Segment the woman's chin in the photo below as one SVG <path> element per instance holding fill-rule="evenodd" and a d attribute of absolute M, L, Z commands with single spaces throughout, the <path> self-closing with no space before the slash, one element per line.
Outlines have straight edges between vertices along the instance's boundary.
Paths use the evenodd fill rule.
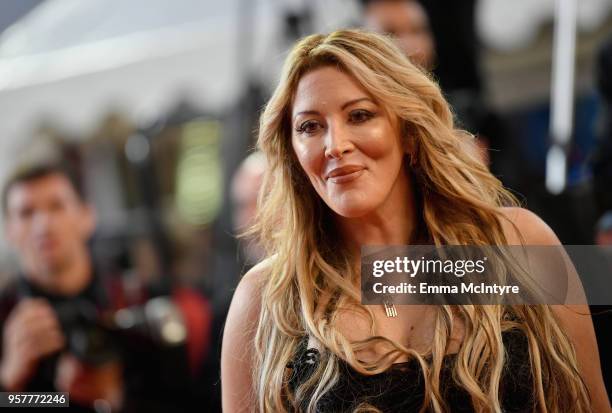
<path fill-rule="evenodd" d="M 336 205 L 333 209 L 336 214 L 344 218 L 360 218 L 368 214 L 373 209 L 368 205 L 357 205 L 354 204 L 350 205 Z"/>
<path fill-rule="evenodd" d="M 359 218 L 364 216 L 373 211 L 376 207 L 376 196 L 377 194 L 360 190 L 352 189 L 338 193 L 329 193 L 326 201 L 327 205 L 337 214 L 342 217 L 349 218 Z"/>

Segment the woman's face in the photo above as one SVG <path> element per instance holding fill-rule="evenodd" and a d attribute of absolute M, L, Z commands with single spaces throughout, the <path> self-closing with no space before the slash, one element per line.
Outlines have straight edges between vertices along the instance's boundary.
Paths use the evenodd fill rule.
<path fill-rule="evenodd" d="M 292 130 L 292 145 L 298 160 L 319 195 L 331 209 L 341 216 L 349 218 L 362 217 L 372 212 L 381 211 L 384 204 L 398 198 L 391 195 L 405 194 L 408 179 L 403 172 L 404 147 L 400 134 L 399 122 L 395 116 L 391 115 L 352 77 L 333 67 L 323 67 L 304 74 L 298 85 L 291 114 Z"/>

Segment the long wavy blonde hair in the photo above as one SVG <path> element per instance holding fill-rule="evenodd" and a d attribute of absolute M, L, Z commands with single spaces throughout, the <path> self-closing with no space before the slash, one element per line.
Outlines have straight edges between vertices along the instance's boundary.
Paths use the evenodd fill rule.
<path fill-rule="evenodd" d="M 413 139 L 412 166 L 421 228 L 428 242 L 437 245 L 505 245 L 507 241 L 502 226 L 500 207 L 516 205 L 515 199 L 485 167 L 474 152 L 473 136 L 455 128 L 452 113 L 437 84 L 407 59 L 391 40 L 381 35 L 355 30 L 342 30 L 326 35 L 312 35 L 298 42 L 287 58 L 279 84 L 265 108 L 260 121 L 258 145 L 266 156 L 269 166 L 260 196 L 257 220 L 252 232 L 257 234 L 270 259 L 255 338 L 254 387 L 259 410 L 263 412 L 303 411 L 315 412 L 318 401 L 339 379 L 339 359 L 344 359 L 357 371 L 366 375 L 382 372 L 401 356 L 417 358 L 426 384 L 422 411 L 448 411 L 441 389 L 440 372 L 456 316 L 464 323 L 465 334 L 453 368 L 453 378 L 468 393 L 477 412 L 501 411 L 499 392 L 505 355 L 502 332 L 514 329 L 521 330 L 527 338 L 534 386 L 533 397 L 537 411 L 589 411 L 589 399 L 586 388 L 579 375 L 574 349 L 548 306 L 469 305 L 441 305 L 435 308 L 434 338 L 430 362 L 414 350 L 382 337 L 373 337 L 362 342 L 350 342 L 335 326 L 336 315 L 343 309 L 352 308 L 368 314 L 374 332 L 374 319 L 371 310 L 361 305 L 359 291 L 355 285 L 354 259 L 334 234 L 334 214 L 318 196 L 302 169 L 292 149 L 290 114 L 298 82 L 307 72 L 330 64 L 355 78 L 375 99 L 401 121 L 407 139 Z M 305 335 L 315 337 L 325 349 L 314 373 L 293 392 L 288 387 L 289 365 Z M 355 352 L 378 342 L 385 342 L 392 349 L 375 363 L 367 364 L 356 359 Z M 356 410 L 371 411 L 373 406 L 361 405 Z"/>

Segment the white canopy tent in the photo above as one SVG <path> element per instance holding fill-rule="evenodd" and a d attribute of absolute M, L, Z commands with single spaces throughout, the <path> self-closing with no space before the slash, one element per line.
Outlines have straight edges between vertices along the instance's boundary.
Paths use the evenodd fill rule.
<path fill-rule="evenodd" d="M 6 157 L 0 164 L 0 176 L 14 157 L 15 151 L 31 133 L 33 125 L 42 117 L 56 119 L 58 123 L 77 134 L 87 133 L 108 107 L 118 107 L 135 120 L 152 117 L 164 111 L 178 92 L 189 93 L 189 97 L 213 109 L 219 109 L 234 100 L 239 89 L 240 70 L 237 66 L 236 47 L 238 43 L 237 0 L 221 2 L 144 0 L 126 2 L 97 0 L 84 2 L 77 0 L 51 0 L 42 4 L 4 34 L 0 42 L 0 112 L 4 121 L 0 124 L 0 156 Z M 262 10 L 261 36 L 272 36 L 275 30 L 273 13 Z M 266 44 L 259 41 L 253 44 Z"/>

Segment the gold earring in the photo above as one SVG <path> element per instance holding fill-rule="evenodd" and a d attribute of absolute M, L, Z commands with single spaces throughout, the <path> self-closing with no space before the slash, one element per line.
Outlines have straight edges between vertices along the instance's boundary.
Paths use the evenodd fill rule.
<path fill-rule="evenodd" d="M 410 167 L 415 167 L 417 163 L 415 158 L 416 157 L 409 153 L 407 154 L 408 158 L 408 163 Z"/>

